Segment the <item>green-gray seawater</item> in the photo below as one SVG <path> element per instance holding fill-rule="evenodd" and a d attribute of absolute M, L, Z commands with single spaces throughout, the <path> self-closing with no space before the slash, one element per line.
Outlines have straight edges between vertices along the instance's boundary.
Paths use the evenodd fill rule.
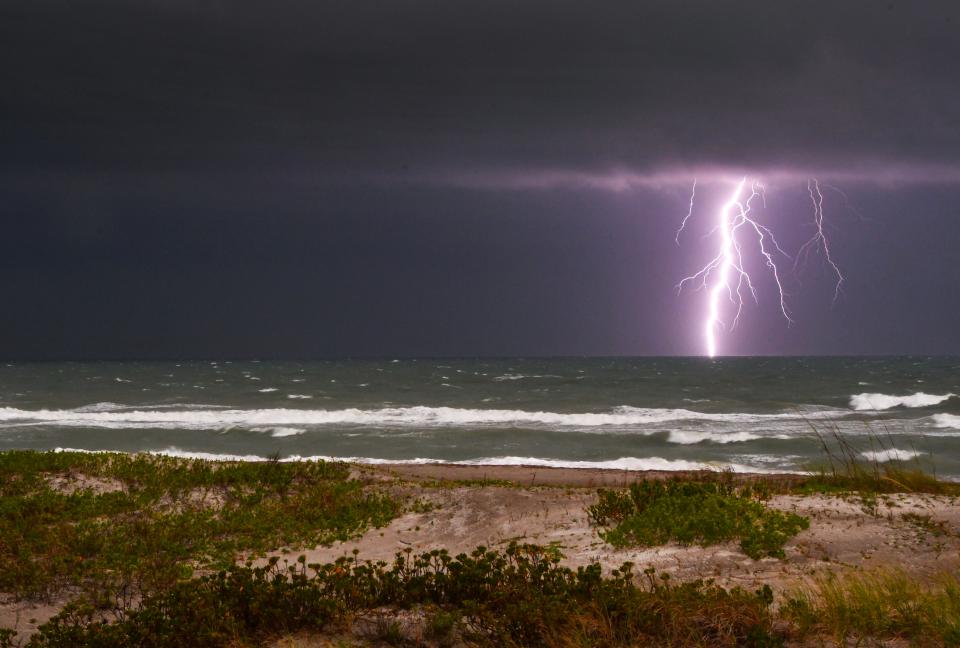
<path fill-rule="evenodd" d="M 366 461 L 427 461 L 627 468 L 681 469 L 710 466 L 769 471 L 803 469 L 824 459 L 818 435 L 840 431 L 869 460 L 913 460 L 944 477 L 960 478 L 960 396 L 960 357 L 855 358 L 764 358 L 699 359 L 695 358 L 404 359 L 301 362 L 233 361 L 52 363 L 0 363 L 0 448 L 148 451 L 185 455 L 260 458 L 272 456 L 349 458 Z"/>

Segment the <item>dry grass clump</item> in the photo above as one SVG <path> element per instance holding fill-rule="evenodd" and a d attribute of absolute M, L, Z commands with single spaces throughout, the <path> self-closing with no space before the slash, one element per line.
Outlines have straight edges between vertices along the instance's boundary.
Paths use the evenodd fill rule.
<path fill-rule="evenodd" d="M 795 624 L 796 632 L 801 636 L 831 636 L 840 646 L 851 639 L 859 645 L 866 640 L 899 638 L 921 646 L 960 646 L 960 575 L 947 572 L 927 583 L 902 571 L 895 570 L 864 573 L 829 574 L 814 578 L 808 586 L 789 597 L 781 608 L 781 616 Z"/>
<path fill-rule="evenodd" d="M 855 442 L 851 436 L 843 434 L 836 425 L 816 426 L 811 422 L 811 427 L 819 440 L 824 457 L 823 464 L 812 466 L 812 475 L 799 486 L 800 491 L 880 493 L 917 493 L 947 495 L 960 495 L 960 483 L 944 481 L 938 478 L 935 472 L 921 462 L 919 454 L 912 449 L 906 451 L 896 448 L 889 433 L 880 434 L 870 430 L 860 443 Z M 892 459 L 883 462 L 878 458 L 871 460 L 864 458 L 871 456 L 878 457 L 888 453 Z M 900 453 L 913 458 L 907 459 L 897 458 Z"/>

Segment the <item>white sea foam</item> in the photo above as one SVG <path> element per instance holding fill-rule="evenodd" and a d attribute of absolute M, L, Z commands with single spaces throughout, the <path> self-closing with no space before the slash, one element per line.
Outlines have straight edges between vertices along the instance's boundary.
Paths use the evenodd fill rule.
<path fill-rule="evenodd" d="M 266 432 L 270 433 L 271 437 L 278 438 L 300 435 L 305 433 L 306 429 L 292 427 L 278 426 L 273 427 L 259 427 L 251 428 L 251 431 L 258 432 Z"/>
<path fill-rule="evenodd" d="M 465 460 L 447 461 L 431 458 L 391 459 L 386 458 L 316 455 L 306 456 L 292 455 L 280 459 L 281 462 L 310 461 L 337 461 L 367 464 L 441 464 L 487 466 L 535 466 L 539 467 L 632 470 L 640 471 L 647 470 L 677 471 L 702 470 L 762 473 L 774 473 L 791 472 L 781 467 L 773 468 L 734 462 L 702 462 L 656 457 L 625 457 L 609 460 L 585 461 L 512 456 L 478 458 Z M 214 461 L 240 461 L 244 462 L 269 461 L 268 457 L 256 455 L 243 455 L 189 451 L 173 447 L 163 449 L 143 451 L 148 454 Z M 53 452 L 105 453 L 109 450 L 92 450 L 58 447 Z M 762 464 L 774 462 L 764 460 L 769 458 L 761 455 L 737 457 L 741 459 Z"/>
<path fill-rule="evenodd" d="M 303 461 L 339 461 L 368 464 L 439 464 L 493 466 L 535 466 L 539 467 L 635 470 L 657 470 L 670 471 L 703 470 L 743 472 L 780 472 L 774 470 L 738 463 L 716 462 L 702 462 L 656 457 L 623 457 L 611 460 L 585 461 L 512 456 L 496 457 L 485 457 L 467 460 L 445 461 L 429 458 L 391 459 L 364 457 L 338 457 L 323 455 L 302 456 L 292 455 L 279 460 L 284 462 Z M 186 451 L 173 447 L 149 453 L 186 458 L 229 461 L 264 461 L 268 458 L 254 455 L 236 455 Z"/>
<path fill-rule="evenodd" d="M 942 413 L 933 415 L 932 419 L 935 427 L 940 428 L 947 428 L 960 430 L 960 416 L 952 414 Z"/>
<path fill-rule="evenodd" d="M 277 388 L 267 387 L 269 388 L 263 388 L 258 390 L 258 392 L 263 393 L 269 393 L 277 391 Z"/>
<path fill-rule="evenodd" d="M 112 402 L 99 402 L 77 408 L 73 411 L 82 412 L 101 412 L 121 410 L 126 409 L 128 406 Z"/>
<path fill-rule="evenodd" d="M 955 396 L 952 392 L 942 395 L 928 394 L 920 392 L 911 395 L 903 396 L 897 396 L 878 393 L 863 393 L 850 396 L 850 407 L 855 410 L 884 410 L 899 407 L 913 408 L 926 407 L 939 404 Z"/>
<path fill-rule="evenodd" d="M 289 399 L 298 399 L 303 400 L 310 399 L 314 398 L 310 395 L 298 394 L 288 394 L 287 397 Z"/>
<path fill-rule="evenodd" d="M 764 422 L 774 420 L 798 420 L 799 415 L 795 413 L 761 414 L 729 413 L 704 413 L 681 409 L 636 408 L 623 405 L 605 413 L 566 413 L 514 410 L 414 406 L 371 409 L 350 408 L 337 410 L 280 408 L 243 410 L 239 409 L 139 409 L 116 411 L 50 410 L 27 410 L 0 406 L 0 425 L 49 425 L 69 427 L 188 429 L 222 429 L 231 427 L 352 425 L 363 426 L 430 426 L 493 425 L 590 428 L 606 426 L 632 427 L 683 421 L 701 421 L 735 423 Z M 805 414 L 806 418 L 835 417 L 839 412 L 819 411 Z M 301 397 L 305 396 L 292 394 L 288 397 Z"/>
<path fill-rule="evenodd" d="M 549 374 L 541 375 L 509 374 L 505 374 L 503 375 L 494 377 L 492 380 L 497 382 L 506 381 L 512 381 L 526 379 L 541 379 L 550 378 L 555 379 L 562 378 L 562 376 Z"/>
<path fill-rule="evenodd" d="M 705 442 L 709 442 L 721 444 L 744 442 L 765 438 L 771 438 L 786 439 L 791 437 L 784 435 L 770 436 L 766 437 L 748 432 L 741 432 L 729 433 L 702 431 L 680 430 L 673 430 L 668 434 L 667 442 L 687 445 Z"/>
<path fill-rule="evenodd" d="M 907 450 L 892 448 L 878 451 L 869 451 L 861 452 L 861 456 L 869 461 L 880 462 L 880 463 L 892 461 L 906 461 L 915 458 L 925 453 L 913 450 Z"/>
<path fill-rule="evenodd" d="M 268 458 L 256 455 L 240 455 L 185 451 L 173 447 L 162 450 L 144 451 L 148 454 L 168 456 L 191 459 L 198 459 L 210 461 L 228 461 L 243 462 L 268 461 Z"/>

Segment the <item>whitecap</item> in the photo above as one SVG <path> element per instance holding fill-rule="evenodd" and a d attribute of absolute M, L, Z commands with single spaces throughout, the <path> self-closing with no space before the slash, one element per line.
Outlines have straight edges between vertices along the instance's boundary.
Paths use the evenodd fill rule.
<path fill-rule="evenodd" d="M 591 461 L 512 456 L 486 457 L 465 460 L 447 461 L 429 458 L 393 459 L 358 457 L 335 457 L 319 455 L 305 457 L 293 456 L 282 459 L 282 461 L 314 460 L 372 464 L 428 464 L 482 466 L 524 466 L 554 468 L 567 468 L 645 471 L 649 470 L 668 471 L 689 471 L 696 470 L 745 472 L 782 472 L 774 470 L 736 463 L 720 462 L 703 462 L 655 457 L 623 457 L 616 459 Z"/>
<path fill-rule="evenodd" d="M 683 430 L 671 430 L 668 436 L 667 441 L 671 443 L 688 445 L 704 442 L 710 442 L 720 444 L 743 442 L 766 438 L 763 436 L 747 432 L 724 433 L 718 432 L 706 432 Z M 790 437 L 784 435 L 778 435 L 770 438 L 786 439 Z"/>
<path fill-rule="evenodd" d="M 850 396 L 850 408 L 860 411 L 867 410 L 884 410 L 899 407 L 913 408 L 934 406 L 956 396 L 952 393 L 941 395 L 929 394 L 918 392 L 911 395 L 903 396 L 897 396 L 878 393 L 863 393 Z"/>
<path fill-rule="evenodd" d="M 289 399 L 299 399 L 303 400 L 306 399 L 310 399 L 314 398 L 310 395 L 298 394 L 288 394 L 287 397 Z"/>
<path fill-rule="evenodd" d="M 267 387 L 268 388 L 263 388 L 258 390 L 258 392 L 263 393 L 269 393 L 277 391 L 277 388 Z"/>
<path fill-rule="evenodd" d="M 892 461 L 906 461 L 915 458 L 925 453 L 913 450 L 905 450 L 894 448 L 877 451 L 865 451 L 860 453 L 862 457 L 868 460 L 880 463 Z"/>
<path fill-rule="evenodd" d="M 74 411 L 79 412 L 103 412 L 121 410 L 126 408 L 127 406 L 113 402 L 106 401 L 108 402 L 100 402 L 76 408 Z"/>
<path fill-rule="evenodd" d="M 257 427 L 251 428 L 251 431 L 258 432 L 270 433 L 271 437 L 278 438 L 301 435 L 306 431 L 305 429 L 292 427 L 277 426 L 275 427 Z"/>
<path fill-rule="evenodd" d="M 495 377 L 491 379 L 498 382 L 505 381 L 511 381 L 527 379 L 557 379 L 562 378 L 562 376 L 549 374 L 539 375 L 511 374 L 505 374 L 503 375 Z"/>
<path fill-rule="evenodd" d="M 680 421 L 700 421 L 742 423 L 836 417 L 836 412 L 789 413 L 769 414 L 705 413 L 681 409 L 638 408 L 623 405 L 603 413 L 563 413 L 539 411 L 414 406 L 371 409 L 348 408 L 331 410 L 278 408 L 264 409 L 204 409 L 176 410 L 138 409 L 121 411 L 27 410 L 0 406 L 0 424 L 15 425 L 50 425 L 70 427 L 189 429 L 216 429 L 270 425 L 322 425 L 423 426 L 492 425 L 587 428 L 614 427 L 626 428 Z M 306 399 L 312 396 L 300 394 L 287 394 L 290 399 Z"/>
<path fill-rule="evenodd" d="M 940 428 L 947 428 L 960 430 L 960 416 L 952 414 L 941 413 L 933 415 L 932 419 L 935 427 Z"/>

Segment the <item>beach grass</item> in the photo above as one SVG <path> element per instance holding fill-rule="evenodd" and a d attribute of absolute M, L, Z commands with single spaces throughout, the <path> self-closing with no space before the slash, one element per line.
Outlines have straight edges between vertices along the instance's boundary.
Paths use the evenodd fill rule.
<path fill-rule="evenodd" d="M 792 623 L 794 632 L 799 637 L 816 636 L 832 637 L 838 646 L 850 643 L 861 645 L 867 640 L 886 639 L 908 640 L 912 645 L 933 646 L 960 646 L 960 577 L 955 573 L 945 573 L 928 580 L 920 579 L 901 570 L 881 570 L 867 573 L 848 572 L 837 574 L 832 573 L 815 577 L 809 585 L 791 594 L 781 607 L 781 616 Z"/>
<path fill-rule="evenodd" d="M 822 462 L 808 466 L 810 475 L 800 486 L 800 490 L 806 492 L 856 492 L 864 494 L 903 493 L 918 493 L 944 495 L 960 495 L 960 483 L 945 481 L 937 477 L 933 463 L 920 460 L 922 455 L 913 448 L 897 448 L 888 430 L 878 429 L 868 423 L 864 434 L 858 438 L 842 433 L 836 423 L 807 421 L 820 444 Z"/>

